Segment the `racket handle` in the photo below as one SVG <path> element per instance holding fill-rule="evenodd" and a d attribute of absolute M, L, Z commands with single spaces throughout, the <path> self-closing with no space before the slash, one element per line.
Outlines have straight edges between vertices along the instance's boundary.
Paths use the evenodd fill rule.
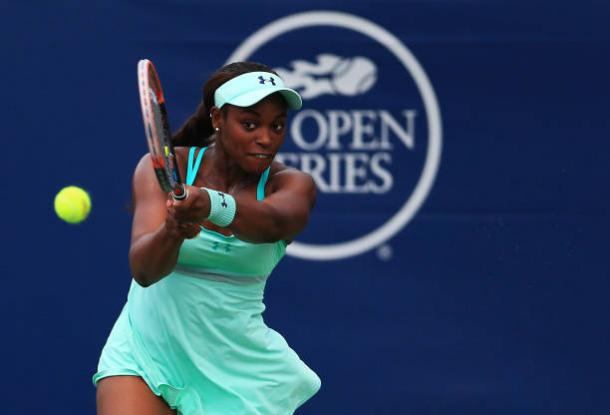
<path fill-rule="evenodd" d="M 181 183 L 178 183 L 174 189 L 171 193 L 173 198 L 176 200 L 182 200 L 186 199 L 187 195 L 187 191 Z"/>

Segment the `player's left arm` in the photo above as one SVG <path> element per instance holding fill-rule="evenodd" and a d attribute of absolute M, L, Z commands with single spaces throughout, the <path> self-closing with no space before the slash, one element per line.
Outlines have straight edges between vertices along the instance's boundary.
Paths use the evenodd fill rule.
<path fill-rule="evenodd" d="M 315 184 L 311 176 L 298 170 L 281 166 L 270 174 L 268 185 L 269 193 L 261 202 L 252 197 L 234 196 L 237 208 L 235 217 L 228 227 L 237 237 L 243 240 L 256 243 L 274 242 L 280 240 L 292 240 L 303 230 L 307 223 L 316 198 L 316 189 Z M 210 210 L 210 200 L 207 192 L 196 187 L 186 186 L 189 196 L 183 201 L 172 201 L 176 219 L 182 223 L 201 223 L 208 217 Z"/>
<path fill-rule="evenodd" d="M 235 235 L 244 240 L 257 243 L 272 242 L 280 240 L 292 240 L 304 229 L 308 222 L 310 213 L 315 203 L 316 197 L 316 189 L 314 181 L 310 175 L 295 169 L 284 169 L 275 173 L 270 180 L 270 193 L 261 201 L 250 199 L 236 198 L 237 206 L 237 211 L 235 219 L 229 227 Z"/>

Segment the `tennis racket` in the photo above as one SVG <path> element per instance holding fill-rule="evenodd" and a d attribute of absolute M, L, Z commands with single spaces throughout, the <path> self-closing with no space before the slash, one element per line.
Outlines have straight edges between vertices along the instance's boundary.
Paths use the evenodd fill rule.
<path fill-rule="evenodd" d="M 140 100 L 146 137 L 154 171 L 162 190 L 171 193 L 175 200 L 186 199 L 186 194 L 178 168 L 176 156 L 171 141 L 171 135 L 162 87 L 153 63 L 147 59 L 143 59 L 138 62 L 138 81 Z"/>

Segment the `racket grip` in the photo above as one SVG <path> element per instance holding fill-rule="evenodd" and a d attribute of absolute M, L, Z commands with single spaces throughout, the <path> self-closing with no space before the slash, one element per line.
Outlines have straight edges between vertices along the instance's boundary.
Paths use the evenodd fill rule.
<path fill-rule="evenodd" d="M 181 183 L 178 183 L 174 189 L 171 193 L 173 198 L 176 200 L 182 200 L 186 199 L 187 195 L 187 191 Z"/>

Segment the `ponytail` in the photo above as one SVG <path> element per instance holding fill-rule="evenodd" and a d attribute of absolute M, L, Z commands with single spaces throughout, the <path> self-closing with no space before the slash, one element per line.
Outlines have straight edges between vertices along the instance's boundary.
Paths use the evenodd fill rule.
<path fill-rule="evenodd" d="M 205 103 L 201 101 L 194 114 L 190 116 L 180 128 L 173 136 L 172 143 L 175 146 L 206 146 L 212 143 L 211 135 L 214 133 L 210 116 L 210 112 L 206 107 Z"/>

